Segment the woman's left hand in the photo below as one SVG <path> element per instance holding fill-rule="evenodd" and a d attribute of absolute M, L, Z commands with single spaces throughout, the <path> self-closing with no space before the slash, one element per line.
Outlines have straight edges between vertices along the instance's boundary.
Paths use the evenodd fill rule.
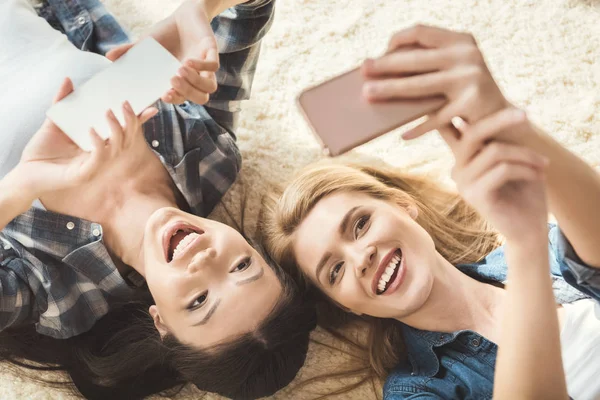
<path fill-rule="evenodd" d="M 545 190 L 544 172 L 549 162 L 545 157 L 522 145 L 508 143 L 498 140 L 506 133 L 527 122 L 524 111 L 513 108 L 506 108 L 472 125 L 455 122 L 458 132 L 446 128 L 440 130 L 442 136 L 454 153 L 456 161 L 452 173 L 453 178 L 461 195 L 509 241 L 525 245 L 530 240 L 546 239 L 548 209 Z"/>
<path fill-rule="evenodd" d="M 177 75 L 171 79 L 172 88 L 160 98 L 164 101 L 173 104 L 180 104 L 187 100 L 202 105 L 207 103 L 210 95 L 216 91 L 217 87 L 216 72 L 219 67 L 219 54 L 215 37 L 210 24 L 211 15 L 202 2 L 186 1 L 170 16 L 153 26 L 149 34 L 179 60 L 184 64 L 180 68 Z M 136 44 L 132 43 L 119 46 L 108 52 L 105 57 L 114 62 Z"/>
<path fill-rule="evenodd" d="M 496 84 L 472 35 L 434 27 L 420 25 L 398 32 L 389 42 L 388 53 L 377 59 L 364 61 L 363 72 L 369 80 L 364 87 L 364 94 L 369 101 L 388 101 L 396 99 L 412 99 L 443 95 L 449 100 L 441 110 L 429 116 L 428 120 L 404 134 L 402 138 L 409 139 L 418 137 L 425 133 L 448 125 L 453 117 L 458 116 L 471 124 L 510 105 Z"/>

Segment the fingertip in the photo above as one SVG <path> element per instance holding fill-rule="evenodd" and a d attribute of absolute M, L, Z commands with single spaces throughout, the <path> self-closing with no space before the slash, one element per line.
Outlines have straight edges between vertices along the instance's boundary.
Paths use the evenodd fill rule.
<path fill-rule="evenodd" d="M 127 113 L 131 115 L 135 114 L 134 113 L 134 112 L 129 101 L 126 101 L 123 103 L 123 107 L 126 112 Z"/>
<path fill-rule="evenodd" d="M 405 132 L 401 135 L 402 139 L 407 140 L 411 140 L 417 137 L 417 133 L 413 130 L 412 129 Z"/>
<path fill-rule="evenodd" d="M 374 74 L 376 71 L 376 64 L 375 60 L 371 58 L 366 58 L 368 59 L 365 59 L 362 65 L 362 69 L 364 73 L 368 75 L 370 74 Z"/>
<path fill-rule="evenodd" d="M 520 122 L 524 121 L 527 119 L 527 115 L 525 111 L 517 108 L 513 110 L 513 117 L 515 121 Z"/>
<path fill-rule="evenodd" d="M 451 124 L 458 130 L 462 133 L 464 133 L 464 131 L 467 127 L 467 125 L 465 121 L 460 117 L 459 116 L 455 116 L 451 118 Z"/>
<path fill-rule="evenodd" d="M 375 82 L 368 81 L 363 84 L 363 86 L 362 91 L 364 96 L 369 99 L 371 100 L 375 99 L 379 91 L 378 86 Z"/>

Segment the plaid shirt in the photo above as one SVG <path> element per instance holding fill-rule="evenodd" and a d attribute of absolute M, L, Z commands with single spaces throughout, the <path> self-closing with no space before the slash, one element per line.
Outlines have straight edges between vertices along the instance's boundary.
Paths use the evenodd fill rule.
<path fill-rule="evenodd" d="M 35 323 L 37 332 L 57 338 L 67 338 L 88 331 L 97 320 L 108 312 L 111 301 L 128 294 L 130 287 L 116 269 L 103 242 L 103 227 L 97 223 L 33 207 L 9 223 L 0 234 L 0 330 L 19 324 Z M 159 113 L 144 125 L 144 136 L 162 162 L 194 213 L 206 217 L 233 183 L 241 166 L 241 159 L 234 136 L 240 100 L 248 99 L 260 49 L 259 42 L 271 24 L 274 6 L 272 0 L 253 0 L 227 10 L 213 20 L 212 25 L 219 46 L 221 67 L 217 74 L 219 87 L 205 106 L 187 103 L 178 107 L 158 101 Z M 37 10 L 53 27 L 67 34 L 70 41 L 80 49 L 104 54 L 113 47 L 128 42 L 128 36 L 98 0 L 47 0 Z"/>

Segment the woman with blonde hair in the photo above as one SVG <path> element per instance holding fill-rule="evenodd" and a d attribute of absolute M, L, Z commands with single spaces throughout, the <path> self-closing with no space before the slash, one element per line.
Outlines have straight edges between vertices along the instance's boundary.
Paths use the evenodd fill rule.
<path fill-rule="evenodd" d="M 339 318 L 319 318 L 321 326 L 330 329 L 343 328 L 348 321 L 361 321 L 368 326 L 367 358 L 372 373 L 386 381 L 384 399 L 474 399 L 495 398 L 594 399 L 600 397 L 599 364 L 600 318 L 596 301 L 600 296 L 600 216 L 595 212 L 600 198 L 600 178 L 594 170 L 532 124 L 506 100 L 492 78 L 472 36 L 430 27 L 419 26 L 400 32 L 392 38 L 388 53 L 379 59 L 366 61 L 362 68 L 368 79 L 363 94 L 370 102 L 444 95 L 448 101 L 445 107 L 402 136 L 409 140 L 437 128 L 457 159 L 452 174 L 459 193 L 443 188 L 429 179 L 406 174 L 389 167 L 342 162 L 325 162 L 307 167 L 265 205 L 261 225 L 263 239 L 270 254 L 327 305 L 343 313 Z M 547 225 L 548 209 L 556 216 L 559 225 Z M 412 50 L 394 51 L 416 45 Z"/>

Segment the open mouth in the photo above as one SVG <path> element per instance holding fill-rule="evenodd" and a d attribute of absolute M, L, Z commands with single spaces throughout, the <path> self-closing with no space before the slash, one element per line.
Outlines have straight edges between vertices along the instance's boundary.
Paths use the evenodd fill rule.
<path fill-rule="evenodd" d="M 166 261 L 169 263 L 175 259 L 182 256 L 195 240 L 201 236 L 204 232 L 198 228 L 185 223 L 176 223 L 169 226 L 165 231 L 163 237 L 163 245 Z"/>
<path fill-rule="evenodd" d="M 392 255 L 386 265 L 377 282 L 376 293 L 377 295 L 381 295 L 385 293 L 396 279 L 402 263 L 402 251 L 398 248 Z"/>

